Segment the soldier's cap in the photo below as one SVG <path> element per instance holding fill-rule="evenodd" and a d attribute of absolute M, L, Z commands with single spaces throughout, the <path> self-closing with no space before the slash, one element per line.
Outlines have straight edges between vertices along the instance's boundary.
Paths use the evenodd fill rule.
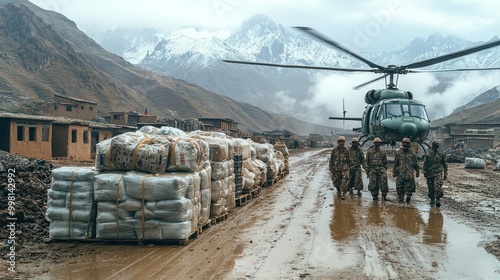
<path fill-rule="evenodd" d="M 440 145 L 440 141 L 436 139 L 432 141 L 433 146 L 434 145 L 438 145 L 439 146 Z"/>
<path fill-rule="evenodd" d="M 410 139 L 408 138 L 404 138 L 402 141 L 402 143 L 411 143 Z"/>
<path fill-rule="evenodd" d="M 355 143 L 359 142 L 359 139 L 355 137 L 351 139 L 353 140 L 350 142 Z"/>
<path fill-rule="evenodd" d="M 376 143 L 381 143 L 382 142 L 380 138 L 376 137 L 377 138 L 374 138 L 373 142 Z"/>
<path fill-rule="evenodd" d="M 345 137 L 343 136 L 338 136 L 337 141 L 345 141 Z"/>

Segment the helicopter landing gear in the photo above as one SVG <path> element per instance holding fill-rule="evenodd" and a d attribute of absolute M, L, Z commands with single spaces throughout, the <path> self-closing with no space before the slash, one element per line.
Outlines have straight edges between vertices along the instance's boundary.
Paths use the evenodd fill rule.
<path fill-rule="evenodd" d="M 365 135 L 364 135 L 360 137 L 359 141 L 361 142 L 360 147 L 364 147 L 362 146 L 369 140 L 367 136 Z M 364 139 L 363 141 L 361 140 Z"/>
<path fill-rule="evenodd" d="M 424 142 L 419 142 L 418 144 L 421 146 L 424 152 L 424 154 L 425 156 L 430 149 L 431 151 L 431 148 L 428 143 Z"/>

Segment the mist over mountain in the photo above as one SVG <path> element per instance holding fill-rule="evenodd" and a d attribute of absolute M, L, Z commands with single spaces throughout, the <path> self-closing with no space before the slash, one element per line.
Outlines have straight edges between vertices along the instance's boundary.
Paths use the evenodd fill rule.
<path fill-rule="evenodd" d="M 381 88 L 385 86 L 382 80 L 364 87 L 360 90 L 352 90 L 354 86 L 375 78 L 374 74 L 354 74 L 339 72 L 240 65 L 224 63 L 222 59 L 263 62 L 268 63 L 353 68 L 368 68 L 364 63 L 323 43 L 315 40 L 293 29 L 286 28 L 264 15 L 255 15 L 229 34 L 210 36 L 207 31 L 192 29 L 177 30 L 170 33 L 156 32 L 154 36 L 144 35 L 136 39 L 120 29 L 121 39 L 129 49 L 117 54 L 145 69 L 182 79 L 237 100 L 250 103 L 268 111 L 290 115 L 316 123 L 332 124 L 328 116 L 342 116 L 342 102 L 344 99 L 349 116 L 359 117 L 364 109 L 364 95 L 370 88 Z M 500 71 L 434 73 L 423 73 L 399 76 L 399 88 L 415 92 L 415 98 L 426 104 L 431 119 L 440 118 L 452 113 L 454 109 L 467 103 L 485 91 L 500 84 Z M 383 51 L 352 50 L 360 55 L 380 65 L 403 65 L 432 58 L 465 49 L 484 42 L 472 42 L 453 36 L 445 36 L 435 33 L 426 38 L 415 38 L 409 46 Z M 427 67 L 422 69 L 446 69 L 500 67 L 500 51 L 497 47 Z M 105 48 L 111 51 L 110 41 L 95 39 Z M 148 42 L 135 44 L 147 37 Z M 490 40 L 499 40 L 496 36 Z M 151 43 L 156 39 L 153 48 Z"/>

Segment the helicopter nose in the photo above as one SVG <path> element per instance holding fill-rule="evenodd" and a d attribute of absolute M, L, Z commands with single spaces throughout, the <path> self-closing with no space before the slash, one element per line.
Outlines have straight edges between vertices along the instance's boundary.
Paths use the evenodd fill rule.
<path fill-rule="evenodd" d="M 407 136 L 411 137 L 417 134 L 417 127 L 415 124 L 411 123 L 403 123 L 399 129 L 399 131 L 400 135 Z"/>

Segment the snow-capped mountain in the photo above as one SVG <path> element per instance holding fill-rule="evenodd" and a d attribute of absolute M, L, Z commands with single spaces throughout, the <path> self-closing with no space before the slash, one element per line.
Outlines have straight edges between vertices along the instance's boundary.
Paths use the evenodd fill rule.
<path fill-rule="evenodd" d="M 229 33 L 215 34 L 193 28 L 167 33 L 149 31 L 138 37 L 121 30 L 93 38 L 105 48 L 122 56 L 130 62 L 152 71 L 185 80 L 239 101 L 247 102 L 269 111 L 293 115 L 300 118 L 312 118 L 311 102 L 317 104 L 319 100 L 313 100 L 319 77 L 332 72 L 322 71 L 238 65 L 225 63 L 223 59 L 264 62 L 269 63 L 369 69 L 367 65 L 350 56 L 299 32 L 286 28 L 264 15 L 256 15 L 245 22 L 237 29 Z M 380 65 L 403 65 L 432 58 L 465 49 L 481 43 L 468 41 L 457 37 L 434 34 L 425 39 L 417 38 L 408 46 L 388 51 L 353 51 Z M 445 69 L 468 68 L 500 67 L 500 51 L 498 47 L 427 67 L 426 69 Z M 469 72 L 453 72 L 449 74 L 443 74 L 436 79 L 446 81 L 434 86 L 433 91 L 444 91 L 452 79 Z M 324 119 L 332 113 L 332 109 L 320 104 L 313 111 Z M 350 94 L 341 88 L 333 88 L 330 103 L 340 99 L 342 94 Z M 383 83 L 379 82 L 368 87 L 383 88 Z M 121 42 L 122 49 L 113 48 L 117 41 Z M 360 83 L 352 80 L 352 87 Z M 496 36 L 490 40 L 499 40 Z M 364 105 L 360 103 L 361 110 Z"/>

